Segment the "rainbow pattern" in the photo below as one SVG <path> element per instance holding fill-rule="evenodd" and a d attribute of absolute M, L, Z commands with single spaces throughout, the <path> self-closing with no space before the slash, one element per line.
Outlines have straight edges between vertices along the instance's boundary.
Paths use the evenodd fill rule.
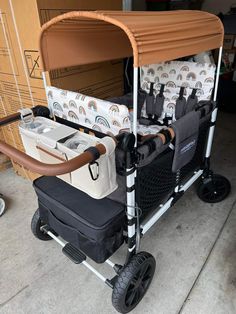
<path fill-rule="evenodd" d="M 155 70 L 153 68 L 149 68 L 147 72 L 148 75 L 154 76 L 155 74 Z"/>
<path fill-rule="evenodd" d="M 95 101 L 94 100 L 90 100 L 88 103 L 88 107 L 89 109 L 94 111 L 97 112 L 97 105 Z"/>
<path fill-rule="evenodd" d="M 118 105 L 112 105 L 109 110 L 110 113 L 119 113 L 119 109 Z"/>
<path fill-rule="evenodd" d="M 168 81 L 166 84 L 167 87 L 174 87 L 175 89 L 176 85 L 173 81 Z"/>
<path fill-rule="evenodd" d="M 184 65 L 186 66 L 182 66 L 180 70 L 180 71 L 184 71 L 188 72 L 190 70 L 188 66 Z"/>
<path fill-rule="evenodd" d="M 79 109 L 79 113 L 82 115 L 86 115 L 86 111 L 85 111 L 84 107 L 80 106 Z"/>
<path fill-rule="evenodd" d="M 187 80 L 193 79 L 191 80 L 195 81 L 196 79 L 196 74 L 192 72 L 189 72 L 186 77 Z"/>
<path fill-rule="evenodd" d="M 102 116 L 96 116 L 95 121 L 95 123 L 100 124 L 108 128 L 110 128 L 110 126 L 107 120 Z"/>
<path fill-rule="evenodd" d="M 53 105 L 53 109 L 59 111 L 63 112 L 63 108 L 62 107 L 58 102 L 54 102 Z"/>
<path fill-rule="evenodd" d="M 79 119 L 75 112 L 74 112 L 70 110 L 68 113 L 68 116 L 70 119 L 79 121 Z"/>
<path fill-rule="evenodd" d="M 70 100 L 69 103 L 69 107 L 73 108 L 77 108 L 77 105 L 75 101 L 74 100 Z"/>

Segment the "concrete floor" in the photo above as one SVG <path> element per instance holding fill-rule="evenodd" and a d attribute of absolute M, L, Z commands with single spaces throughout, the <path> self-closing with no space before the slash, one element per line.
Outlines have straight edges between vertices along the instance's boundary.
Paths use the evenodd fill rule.
<path fill-rule="evenodd" d="M 146 296 L 132 313 L 165 314 L 236 314 L 236 308 L 236 168 L 235 164 L 236 154 L 236 116 L 220 113 L 213 150 L 212 166 L 215 171 L 228 177 L 232 185 L 232 191 L 229 197 L 221 203 L 212 205 L 204 203 L 197 198 L 194 186 L 189 190 L 183 198 L 178 201 L 150 231 L 144 238 L 142 242 L 142 250 L 148 251 L 153 254 L 157 262 L 157 270 L 152 284 Z M 116 313 L 111 304 L 111 291 L 90 272 L 81 266 L 75 265 L 62 254 L 57 244 L 53 241 L 42 242 L 34 238 L 30 230 L 30 220 L 37 207 L 36 197 L 32 188 L 31 183 L 15 175 L 11 169 L 0 173 L 0 191 L 4 194 L 8 204 L 8 211 L 0 220 L 0 314 L 70 314 L 74 313 L 93 314 L 109 314 Z M 112 259 L 122 263 L 126 248 L 122 247 Z M 111 271 L 107 265 L 99 265 L 97 269 L 111 275 Z"/>

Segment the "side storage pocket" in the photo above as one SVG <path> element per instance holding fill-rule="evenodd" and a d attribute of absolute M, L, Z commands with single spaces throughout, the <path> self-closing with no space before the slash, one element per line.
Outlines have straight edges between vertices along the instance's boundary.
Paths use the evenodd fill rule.
<path fill-rule="evenodd" d="M 108 237 L 106 237 L 99 241 L 90 237 L 82 233 L 78 230 L 68 225 L 57 218 L 53 212 L 40 203 L 39 205 L 40 215 L 41 219 L 46 223 L 59 235 L 65 240 L 69 242 L 82 251 L 89 257 L 98 263 L 103 263 L 107 259 L 122 245 L 124 240 L 123 235 L 123 224 L 119 230 L 115 230 L 113 234 Z"/>
<path fill-rule="evenodd" d="M 200 112 L 192 111 L 173 123 L 172 126 L 175 132 L 175 149 L 172 167 L 172 172 L 176 172 L 188 163 L 189 163 L 194 156 L 196 150 L 198 138 L 199 130 L 199 126 Z"/>
<path fill-rule="evenodd" d="M 40 216 L 42 220 L 46 223 L 59 235 L 65 240 L 70 243 L 77 247 L 78 247 L 78 241 L 77 230 L 74 228 L 67 225 L 60 220 L 48 209 L 41 204 L 39 206 Z"/>

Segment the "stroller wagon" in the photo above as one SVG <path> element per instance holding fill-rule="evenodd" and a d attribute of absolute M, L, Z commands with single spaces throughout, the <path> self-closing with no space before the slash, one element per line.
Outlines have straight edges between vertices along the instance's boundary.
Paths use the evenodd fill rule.
<path fill-rule="evenodd" d="M 27 155 L 0 141 L 0 150 L 25 167 L 44 176 L 34 181 L 34 187 L 38 197 L 39 207 L 32 219 L 32 230 L 35 236 L 42 240 L 54 239 L 63 247 L 62 252 L 77 264 L 82 263 L 112 289 L 112 302 L 117 311 L 124 313 L 131 311 L 141 300 L 149 287 L 155 271 L 155 259 L 151 254 L 139 251 L 141 239 L 158 220 L 185 192 L 195 181 L 199 180 L 198 195 L 205 202 L 220 202 L 230 193 L 230 182 L 225 178 L 210 171 L 210 157 L 217 112 L 216 100 L 222 50 L 223 34 L 222 24 L 216 16 L 201 11 L 141 12 L 98 11 L 94 12 L 70 12 L 54 18 L 43 26 L 40 39 L 40 50 L 44 70 L 43 75 L 49 108 L 37 106 L 0 120 L 1 126 L 21 118 L 20 131 Z M 101 100 L 74 92 L 47 86 L 46 71 L 67 67 L 121 58 L 134 57 L 133 80 L 133 97 L 119 97 L 109 100 Z M 199 53 L 207 50 L 220 48 L 217 67 L 211 64 L 180 60 L 170 61 Z M 113 268 L 116 274 L 112 279 L 107 279 L 86 261 L 88 257 L 98 263 L 105 262 Z M 127 255 L 123 265 L 114 264 L 109 258 L 125 241 L 127 245 Z"/>

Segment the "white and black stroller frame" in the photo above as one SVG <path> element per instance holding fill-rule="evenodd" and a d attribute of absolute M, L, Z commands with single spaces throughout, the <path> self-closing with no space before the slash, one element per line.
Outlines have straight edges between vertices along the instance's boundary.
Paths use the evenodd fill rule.
<path fill-rule="evenodd" d="M 40 105 L 0 119 L 0 126 L 19 120 L 22 138 L 27 155 L 0 140 L 0 150 L 21 165 L 43 176 L 33 182 L 38 197 L 39 207 L 32 219 L 32 233 L 41 240 L 53 239 L 62 246 L 63 253 L 76 263 L 84 265 L 113 290 L 112 302 L 117 312 L 128 313 L 139 303 L 147 291 L 154 275 L 156 262 L 152 254 L 139 250 L 142 237 L 179 198 L 198 180 L 198 196 L 205 202 L 220 202 L 230 193 L 230 184 L 227 179 L 212 172 L 210 166 L 210 157 L 217 113 L 217 93 L 222 51 L 223 28 L 217 17 L 201 11 L 180 11 L 159 13 L 151 12 L 72 12 L 56 17 L 43 26 L 40 41 L 41 55 L 44 69 L 43 76 L 50 110 Z M 128 118 L 129 110 L 124 105 L 127 99 L 122 97 L 98 104 L 99 100 L 84 95 L 47 86 L 46 71 L 82 64 L 109 60 L 134 56 L 132 112 Z M 201 71 L 200 75 L 208 85 L 208 96 L 204 99 L 203 84 L 195 78 L 194 73 L 189 72 L 190 62 L 169 61 L 219 47 L 218 67 L 194 63 Z M 86 261 L 88 257 L 98 263 L 106 263 L 114 269 L 115 275 L 109 280 Z M 91 144 L 79 154 L 71 153 L 67 144 L 75 137 L 82 143 L 81 138 Z M 124 242 L 127 246 L 127 255 L 122 266 L 113 262 L 109 258 Z M 87 97 L 90 117 L 86 117 L 82 103 Z M 207 77 L 207 68 L 216 73 L 214 80 Z M 107 106 L 104 116 L 98 111 Z M 142 92 L 138 89 L 139 73 Z M 188 74 L 186 83 L 181 77 Z M 44 124 L 44 131 L 37 131 Z M 176 85 L 174 79 L 179 80 L 180 85 Z M 93 124 L 94 111 L 96 116 Z"/>

